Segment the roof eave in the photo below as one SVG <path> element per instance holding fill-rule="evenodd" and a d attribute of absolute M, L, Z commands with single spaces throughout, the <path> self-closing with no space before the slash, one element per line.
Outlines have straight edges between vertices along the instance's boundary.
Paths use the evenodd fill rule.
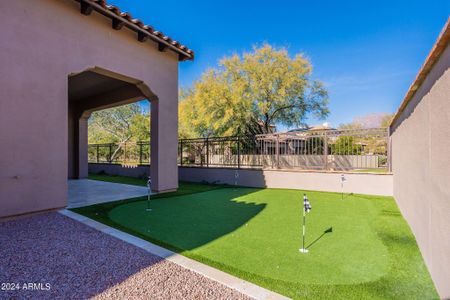
<path fill-rule="evenodd" d="M 194 58 L 194 52 L 186 47 L 182 45 L 179 47 L 186 48 L 186 51 L 176 46 L 179 43 L 165 36 L 164 37 L 160 37 L 148 31 L 151 27 L 144 25 L 140 20 L 135 20 L 131 21 L 97 3 L 99 0 L 74 0 L 80 3 L 80 7 L 81 13 L 88 15 L 94 10 L 99 13 L 107 17 L 111 18 L 113 29 L 120 30 L 124 26 L 136 32 L 139 41 L 144 42 L 149 39 L 157 43 L 159 52 L 163 52 L 169 49 L 178 54 L 178 61 L 193 60 Z M 117 22 L 121 22 L 123 25 L 117 27 Z M 119 11 L 116 7 L 113 9 Z M 145 29 L 146 26 L 148 30 Z"/>

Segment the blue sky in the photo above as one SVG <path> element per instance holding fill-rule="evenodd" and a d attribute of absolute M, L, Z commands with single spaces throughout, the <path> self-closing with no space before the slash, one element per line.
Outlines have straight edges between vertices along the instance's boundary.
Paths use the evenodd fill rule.
<path fill-rule="evenodd" d="M 336 1 L 225 1 L 199 1 L 191 0 L 187 2 L 169 1 L 115 0 L 108 1 L 117 6 L 191 48 L 196 52 L 195 61 L 180 63 L 180 87 L 190 86 L 208 67 L 215 67 L 219 59 L 224 56 L 251 50 L 252 46 L 267 42 L 274 45 L 287 47 L 291 55 L 302 52 L 311 60 L 313 67 L 313 77 L 324 82 L 329 92 L 331 113 L 326 120 L 335 126 L 341 123 L 352 121 L 354 117 L 372 113 L 395 112 L 404 95 L 431 48 L 450 13 L 450 0 L 413 1 L 395 0 L 366 1 L 362 0 Z M 325 121 L 310 119 L 309 124 L 321 123 Z"/>

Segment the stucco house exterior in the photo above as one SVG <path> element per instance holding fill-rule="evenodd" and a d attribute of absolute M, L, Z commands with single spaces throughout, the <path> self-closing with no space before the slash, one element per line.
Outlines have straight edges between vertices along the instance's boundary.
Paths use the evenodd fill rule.
<path fill-rule="evenodd" d="M 411 226 L 423 256 L 440 295 L 444 299 L 450 299 L 450 155 L 448 150 L 450 146 L 450 17 L 413 83 L 410 87 L 390 127 L 391 139 L 392 166 L 394 177 L 394 195 L 403 215 Z"/>
<path fill-rule="evenodd" d="M 177 190 L 178 182 L 177 158 L 178 112 L 178 65 L 180 61 L 194 59 L 193 51 L 169 37 L 101 0 L 16 0 L 0 2 L 1 17 L 0 46 L 1 69 L 0 75 L 0 217 L 10 216 L 64 207 L 67 203 L 68 178 L 82 178 L 87 176 L 87 119 L 93 111 L 146 99 L 151 102 L 151 162 L 152 188 L 157 191 Z"/>

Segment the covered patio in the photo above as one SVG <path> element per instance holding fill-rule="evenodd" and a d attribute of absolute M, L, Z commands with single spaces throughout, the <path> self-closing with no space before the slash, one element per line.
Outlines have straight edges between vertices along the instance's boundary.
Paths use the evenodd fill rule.
<path fill-rule="evenodd" d="M 68 208 L 74 208 L 92 205 L 102 203 L 127 199 L 145 196 L 148 194 L 148 188 L 140 186 L 123 184 L 108 182 L 86 179 L 81 179 L 77 180 L 68 180 Z"/>
<path fill-rule="evenodd" d="M 178 66 L 181 61 L 194 59 L 194 52 L 189 48 L 103 1 L 83 0 L 64 1 L 42 0 L 37 6 L 26 0 L 17 0 L 4 5 L 5 17 L 0 20 L 5 40 L 10 41 L 2 46 L 1 56 L 4 63 L 0 76 L 3 80 L 0 85 L 5 98 L 0 114 L 0 127 L 9 129 L 1 132 L 0 137 L 4 145 L 1 158 L 0 181 L 0 198 L 3 202 L 0 218 L 67 207 L 69 203 L 68 179 L 83 179 L 88 177 L 87 146 L 87 121 L 91 112 L 147 99 L 151 105 L 151 164 L 148 171 L 152 175 L 153 191 L 168 192 L 178 189 L 177 146 L 178 128 Z M 93 191 L 88 195 L 96 195 L 96 202 L 102 192 Z M 84 203 L 77 203 L 82 205 L 91 203 L 89 199 Z M 111 194 L 119 194 L 111 190 Z"/>

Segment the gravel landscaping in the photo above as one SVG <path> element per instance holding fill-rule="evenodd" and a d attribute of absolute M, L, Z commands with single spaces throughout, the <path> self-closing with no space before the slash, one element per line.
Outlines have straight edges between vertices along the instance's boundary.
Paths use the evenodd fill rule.
<path fill-rule="evenodd" d="M 187 299 L 249 299 L 246 296 L 207 278 L 117 239 L 97 231 L 57 213 L 47 213 L 0 223 L 0 281 L 1 285 L 0 298 L 79 299 L 87 298 L 104 299 L 116 298 Z"/>

